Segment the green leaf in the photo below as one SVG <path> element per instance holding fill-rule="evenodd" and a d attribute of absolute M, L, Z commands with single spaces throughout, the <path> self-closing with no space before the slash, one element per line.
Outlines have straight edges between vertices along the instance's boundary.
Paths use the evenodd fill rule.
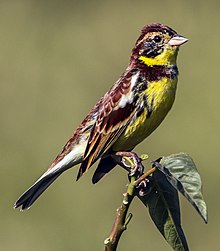
<path fill-rule="evenodd" d="M 167 157 L 163 157 L 160 161 L 160 164 L 157 166 L 159 170 L 165 174 L 167 179 L 173 186 L 176 189 L 183 194 L 183 195 L 193 206 L 207 224 L 207 207 L 202 195 L 201 189 L 202 185 L 201 179 L 196 167 L 192 159 L 188 154 L 184 153 L 177 153 L 179 154 L 174 154 Z"/>
<path fill-rule="evenodd" d="M 151 189 L 149 193 L 142 196 L 138 195 L 139 199 L 144 203 L 147 208 L 148 206 L 149 212 L 151 217 L 158 229 L 172 248 L 176 251 L 189 251 L 188 247 L 187 242 L 182 229 L 180 219 L 180 211 L 178 195 L 177 191 L 167 180 L 165 175 L 159 171 L 155 171 L 150 179 Z"/>
<path fill-rule="evenodd" d="M 140 154 L 140 159 L 143 161 L 148 159 L 150 157 L 146 154 L 142 154 L 141 156 Z"/>

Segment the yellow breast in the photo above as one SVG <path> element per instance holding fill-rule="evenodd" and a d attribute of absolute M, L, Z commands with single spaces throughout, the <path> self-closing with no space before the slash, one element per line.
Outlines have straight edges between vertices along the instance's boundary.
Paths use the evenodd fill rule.
<path fill-rule="evenodd" d="M 147 105 L 140 116 L 133 119 L 125 131 L 111 148 L 115 151 L 122 151 L 130 150 L 142 141 L 154 131 L 158 127 L 165 117 L 171 108 L 175 98 L 176 86 L 177 82 L 177 78 L 173 79 L 165 78 L 165 77 L 157 81 L 154 81 L 148 84 L 148 88 L 143 92 L 141 98 L 145 95 L 147 98 Z M 149 106 L 151 109 L 151 114 L 149 114 Z"/>

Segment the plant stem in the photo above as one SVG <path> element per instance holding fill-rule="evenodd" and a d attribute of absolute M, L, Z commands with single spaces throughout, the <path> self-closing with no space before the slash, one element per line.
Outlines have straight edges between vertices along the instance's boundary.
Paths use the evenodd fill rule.
<path fill-rule="evenodd" d="M 145 173 L 135 181 L 134 185 L 136 186 L 142 181 L 145 179 L 151 174 L 156 171 L 156 167 L 154 167 L 152 168 Z"/>
<path fill-rule="evenodd" d="M 109 236 L 104 242 L 105 246 L 105 251 L 115 251 L 117 248 L 118 243 L 120 238 L 122 234 L 126 229 L 128 224 L 132 218 L 132 214 L 127 215 L 128 210 L 131 203 L 135 195 L 135 177 L 133 176 L 128 186 L 127 190 L 125 194 L 123 194 L 123 199 L 122 203 L 118 209 L 117 208 L 116 218 Z"/>
<path fill-rule="evenodd" d="M 136 174 L 137 170 L 143 170 L 144 168 L 142 164 L 142 159 L 138 157 L 136 153 L 130 152 L 117 152 L 112 156 L 117 163 L 127 170 L 128 170 L 130 175 L 132 175 L 126 193 L 123 194 L 123 200 L 121 205 L 116 211 L 116 217 L 109 237 L 105 239 L 104 243 L 105 247 L 105 251 L 116 251 L 120 238 L 122 234 L 126 229 L 128 224 L 132 218 L 132 214 L 127 215 L 129 207 L 132 201 L 136 194 L 136 189 L 140 183 L 156 170 L 155 167 L 151 169 L 142 175 L 138 179 Z"/>

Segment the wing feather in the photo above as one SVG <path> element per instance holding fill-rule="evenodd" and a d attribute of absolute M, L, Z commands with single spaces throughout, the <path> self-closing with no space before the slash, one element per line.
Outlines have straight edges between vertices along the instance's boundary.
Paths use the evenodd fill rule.
<path fill-rule="evenodd" d="M 138 108 L 137 101 L 138 100 L 137 96 L 138 95 L 131 91 L 137 79 L 137 75 L 132 74 L 132 72 L 128 72 L 128 74 L 123 75 L 110 91 L 104 96 L 103 101 L 100 107 L 100 110 L 95 123 L 92 129 L 85 152 L 83 161 L 80 168 L 77 178 L 78 179 L 82 176 L 97 159 L 110 149 L 110 148 L 120 136 L 126 128 L 130 121 L 134 115 Z"/>

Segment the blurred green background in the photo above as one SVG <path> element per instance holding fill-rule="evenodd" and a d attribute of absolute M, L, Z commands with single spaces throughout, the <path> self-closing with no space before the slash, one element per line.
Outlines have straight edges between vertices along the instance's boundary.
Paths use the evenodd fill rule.
<path fill-rule="evenodd" d="M 190 40 L 187 44 L 181 47 L 178 62 L 180 73 L 176 102 L 171 112 L 163 124 L 146 141 L 135 149 L 140 153 L 148 153 L 151 160 L 160 156 L 183 151 L 189 153 L 196 163 L 202 177 L 204 194 L 209 210 L 209 224 L 205 225 L 192 207 L 181 196 L 182 222 L 191 250 L 196 251 L 218 250 L 220 202 L 218 192 L 220 188 L 218 160 L 220 147 L 219 138 L 220 119 L 219 112 L 220 98 L 219 70 L 220 18 L 220 1 L 161 1 L 74 1 L 0 0 L 0 74 L 1 78 L 0 103 L 1 138 L 0 143 L 1 172 L 0 179 L 0 242 L 1 250 L 32 251 L 39 250 L 46 251 L 75 250 L 79 251 L 96 250 L 103 250 L 103 241 L 109 234 L 115 215 L 115 210 L 120 204 L 127 180 L 125 172 L 118 167 L 97 185 L 90 184 L 94 167 L 76 184 L 77 167 L 61 176 L 40 198 L 30 210 L 22 213 L 12 208 L 14 201 L 26 189 L 44 172 L 81 121 L 93 105 L 109 88 L 120 75 L 128 64 L 130 52 L 139 34 L 141 28 L 146 24 L 155 21 L 168 24 Z M 134 216 L 122 238 L 118 250 L 171 250 L 163 239 L 149 218 L 148 213 L 139 201 L 135 200 L 130 210 Z"/>

